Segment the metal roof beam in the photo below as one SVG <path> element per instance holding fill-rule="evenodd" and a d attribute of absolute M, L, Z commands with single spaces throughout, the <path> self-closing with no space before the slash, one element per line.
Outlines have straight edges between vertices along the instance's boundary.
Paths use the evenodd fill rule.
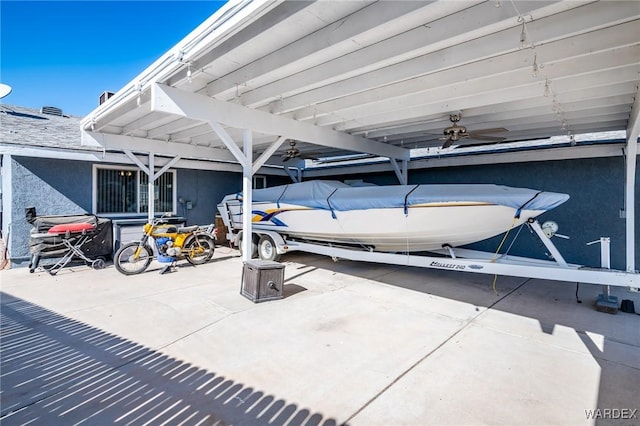
<path fill-rule="evenodd" d="M 281 136 L 315 144 L 334 147 L 357 152 L 364 152 L 397 159 L 409 159 L 409 151 L 401 148 L 338 132 L 331 129 L 318 127 L 309 123 L 300 122 L 242 106 L 234 103 L 226 102 L 159 84 L 155 84 L 152 88 L 152 110 L 187 117 L 205 122 L 214 121 L 228 126 Z"/>

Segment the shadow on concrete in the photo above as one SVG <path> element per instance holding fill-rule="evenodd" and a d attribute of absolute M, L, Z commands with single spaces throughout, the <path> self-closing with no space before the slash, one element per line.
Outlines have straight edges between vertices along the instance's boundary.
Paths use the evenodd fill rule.
<path fill-rule="evenodd" d="M 600 376 L 597 402 L 594 407 L 585 407 L 585 420 L 595 420 L 595 424 L 609 424 L 621 421 L 625 424 L 640 424 L 640 403 L 638 397 L 640 378 L 640 315 L 621 312 L 612 314 L 595 311 L 595 303 L 603 286 L 580 284 L 578 293 L 576 283 L 551 281 L 501 276 L 497 278 L 497 293 L 492 289 L 493 275 L 478 274 L 403 266 L 386 265 L 379 270 L 380 264 L 342 260 L 335 262 L 324 256 L 301 253 L 289 254 L 287 259 L 307 266 L 360 277 L 381 283 L 475 305 L 478 312 L 481 307 L 537 320 L 541 333 L 552 335 L 557 327 L 568 327 L 573 329 L 600 368 Z M 611 292 L 620 299 L 633 299 L 636 306 L 640 306 L 640 293 L 632 293 L 621 287 L 611 287 Z M 587 419 L 586 410 L 600 409 L 598 416 Z M 612 418 L 616 415 L 624 416 L 626 412 L 627 418 Z M 596 344 L 593 338 L 601 340 Z"/>
<path fill-rule="evenodd" d="M 166 424 L 308 425 L 336 426 L 337 421 L 288 402 L 275 396 L 225 377 L 219 373 L 209 372 L 122 338 L 61 315 L 0 291 L 2 307 L 0 313 L 1 339 L 1 370 L 0 381 L 1 397 L 0 422 L 3 426 L 33 424 Z"/>
<path fill-rule="evenodd" d="M 283 287 L 283 297 L 286 298 L 294 295 L 307 290 L 308 289 L 304 287 L 296 284 L 285 284 Z"/>

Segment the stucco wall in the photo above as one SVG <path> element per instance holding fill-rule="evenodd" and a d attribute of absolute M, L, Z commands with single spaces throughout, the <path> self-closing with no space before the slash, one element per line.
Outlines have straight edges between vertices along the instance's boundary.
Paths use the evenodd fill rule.
<path fill-rule="evenodd" d="M 35 206 L 38 215 L 59 215 L 92 212 L 92 163 L 79 161 L 25 157 L 12 157 L 10 167 L 12 187 L 10 204 L 11 212 L 10 255 L 12 259 L 12 266 L 27 266 L 30 258 L 29 247 L 29 235 L 32 226 L 26 222 L 25 207 Z M 193 209 L 185 211 L 179 204 L 177 208 L 177 215 L 186 215 L 188 224 L 211 224 L 217 212 L 217 204 L 225 194 L 241 190 L 241 177 L 238 173 L 177 169 L 177 196 L 193 203 Z M 146 213 L 135 217 L 146 218 Z"/>
<path fill-rule="evenodd" d="M 32 227 L 25 219 L 25 208 L 33 206 L 39 215 L 81 214 L 90 211 L 91 201 L 91 165 L 80 161 L 56 160 L 38 158 L 12 157 L 10 168 L 12 175 L 11 201 L 10 205 L 11 213 L 9 244 L 13 266 L 27 266 L 29 255 L 29 233 Z"/>
<path fill-rule="evenodd" d="M 212 223 L 217 213 L 217 205 L 225 195 L 236 192 L 241 191 L 242 185 L 241 175 L 237 173 L 199 170 L 192 170 L 178 169 L 177 179 L 178 185 L 178 198 L 182 198 L 186 201 L 192 202 L 193 209 L 189 210 L 185 209 L 183 205 L 178 205 L 177 214 L 187 218 L 187 225 L 193 225 L 197 224 L 202 225 Z"/>

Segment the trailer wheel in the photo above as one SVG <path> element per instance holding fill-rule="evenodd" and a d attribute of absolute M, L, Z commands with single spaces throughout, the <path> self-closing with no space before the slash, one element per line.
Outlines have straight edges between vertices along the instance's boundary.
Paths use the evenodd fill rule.
<path fill-rule="evenodd" d="M 257 249 L 258 251 L 259 258 L 263 260 L 275 261 L 279 260 L 280 256 L 277 252 L 275 243 L 271 237 L 267 235 L 262 235 L 259 240 Z"/>
<path fill-rule="evenodd" d="M 257 244 L 256 239 L 257 241 L 257 237 L 254 233 L 252 236 L 251 253 L 251 254 L 250 258 L 254 258 L 257 257 Z M 242 243 L 243 235 L 244 235 L 243 231 L 240 231 L 237 236 L 236 241 L 239 250 L 241 255 L 242 255 Z"/>

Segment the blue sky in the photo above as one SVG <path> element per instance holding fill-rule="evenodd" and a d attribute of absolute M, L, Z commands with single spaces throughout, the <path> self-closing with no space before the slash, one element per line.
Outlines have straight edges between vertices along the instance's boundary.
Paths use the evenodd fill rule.
<path fill-rule="evenodd" d="M 4 104 L 38 109 L 43 106 L 54 106 L 62 109 L 65 114 L 84 116 L 97 107 L 100 94 L 106 90 L 115 92 L 125 85 L 159 57 L 169 50 L 225 3 L 207 0 L 193 1 L 17 1 L 0 0 L 0 82 L 11 86 L 14 91 L 0 101 Z"/>

